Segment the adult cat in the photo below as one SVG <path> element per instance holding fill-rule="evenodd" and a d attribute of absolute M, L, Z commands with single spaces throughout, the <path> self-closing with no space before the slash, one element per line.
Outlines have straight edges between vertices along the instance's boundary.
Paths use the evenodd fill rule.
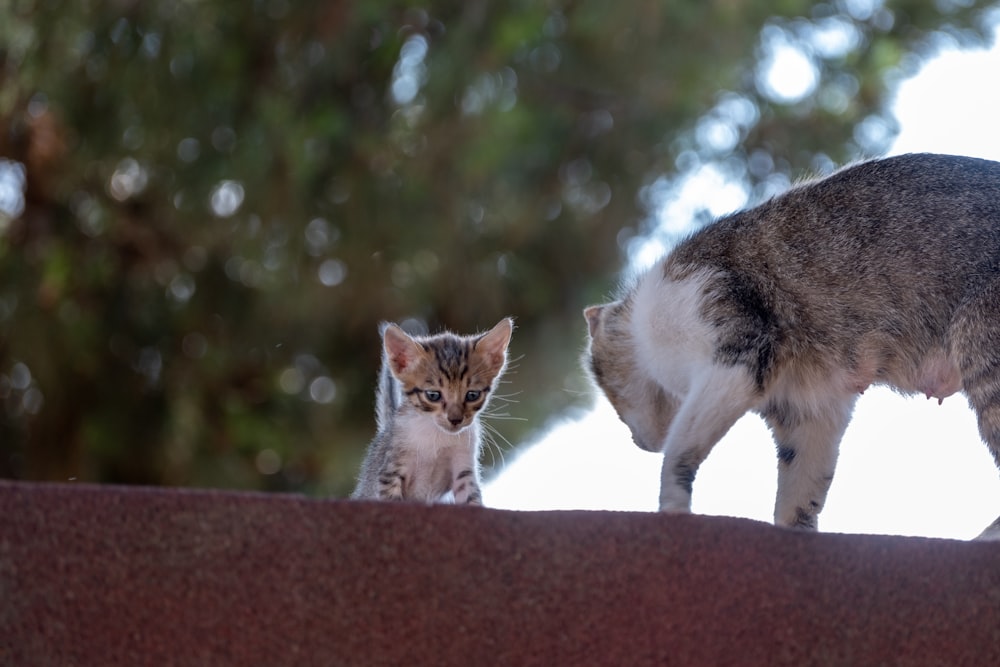
<path fill-rule="evenodd" d="M 764 418 L 776 440 L 779 464 L 775 524 L 815 530 L 835 469 L 839 444 L 858 396 L 871 384 L 886 384 L 903 393 L 922 393 L 939 400 L 961 390 L 977 416 L 981 435 L 1000 468 L 1000 163 L 956 156 L 913 154 L 855 164 L 820 180 L 804 183 L 754 208 L 726 216 L 691 234 L 614 302 L 585 309 L 590 335 L 588 368 L 641 448 L 663 452 L 660 510 L 689 512 L 695 472 L 713 447 L 743 413 L 754 410 Z M 981 537 L 1000 537 L 1000 518 Z"/>

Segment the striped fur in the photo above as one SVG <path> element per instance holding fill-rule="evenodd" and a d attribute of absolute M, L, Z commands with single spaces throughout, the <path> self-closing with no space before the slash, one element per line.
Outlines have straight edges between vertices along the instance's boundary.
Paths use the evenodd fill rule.
<path fill-rule="evenodd" d="M 698 466 L 734 422 L 749 410 L 763 415 L 779 448 L 775 523 L 814 530 L 835 470 L 839 444 L 859 395 L 873 383 L 938 399 L 963 391 L 978 417 L 981 435 L 1000 468 L 1000 162 L 922 153 L 855 164 L 821 180 L 807 182 L 755 208 L 728 215 L 694 233 L 633 284 L 617 301 L 584 310 L 590 333 L 589 370 L 641 447 L 664 453 L 660 506 L 665 511 L 690 511 L 691 488 Z M 999 519 L 982 537 L 1000 537 Z"/>
<path fill-rule="evenodd" d="M 506 353 L 513 327 L 512 320 L 505 318 L 486 334 L 462 336 L 447 332 L 427 337 L 411 337 L 395 324 L 382 324 L 383 358 L 376 404 L 378 431 L 368 450 L 352 497 L 358 499 L 405 500 L 437 502 L 449 497 L 459 504 L 482 504 L 479 464 L 481 433 L 478 415 L 486 406 L 506 366 Z"/>

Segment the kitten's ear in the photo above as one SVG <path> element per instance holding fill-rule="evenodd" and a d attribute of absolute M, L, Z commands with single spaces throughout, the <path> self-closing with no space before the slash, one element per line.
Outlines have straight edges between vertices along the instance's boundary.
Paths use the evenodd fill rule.
<path fill-rule="evenodd" d="M 499 371 L 504 365 L 506 361 L 506 351 L 513 331 L 513 321 L 509 317 L 501 320 L 488 332 L 479 338 L 475 344 L 475 349 L 484 355 L 490 366 Z"/>
<path fill-rule="evenodd" d="M 592 339 L 595 335 L 600 322 L 601 315 L 607 304 L 590 306 L 584 309 L 583 313 L 588 323 L 589 332 Z"/>
<path fill-rule="evenodd" d="M 423 347 L 415 341 L 398 326 L 394 324 L 386 324 L 383 330 L 383 344 L 385 355 L 388 361 L 390 368 L 394 375 L 399 376 L 411 369 L 417 361 L 423 354 Z"/>

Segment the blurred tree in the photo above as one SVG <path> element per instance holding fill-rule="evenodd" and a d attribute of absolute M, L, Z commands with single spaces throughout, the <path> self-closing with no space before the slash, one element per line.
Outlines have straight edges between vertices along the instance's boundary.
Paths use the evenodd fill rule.
<path fill-rule="evenodd" d="M 635 240 L 648 233 L 678 174 L 708 164 L 744 184 L 752 200 L 784 186 L 789 176 L 883 149 L 894 130 L 885 110 L 891 81 L 944 39 L 977 44 L 987 32 L 985 10 L 971 2 L 850 0 L 765 3 L 568 0 L 429 2 L 180 2 L 0 0 L 0 476 L 347 493 L 374 424 L 372 411 L 380 319 L 404 321 L 413 329 L 483 330 L 508 313 L 518 318 L 512 351 L 520 359 L 504 387 L 511 403 L 496 407 L 524 421 L 495 421 L 497 430 L 514 444 L 586 393 L 576 360 L 584 338 L 580 307 L 605 297 Z M 801 70 L 791 86 L 778 65 L 791 62 Z"/>

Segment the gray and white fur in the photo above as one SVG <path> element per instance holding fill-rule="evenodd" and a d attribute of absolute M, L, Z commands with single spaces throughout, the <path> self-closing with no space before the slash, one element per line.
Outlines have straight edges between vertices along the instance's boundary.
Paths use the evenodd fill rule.
<path fill-rule="evenodd" d="M 839 445 L 859 395 L 870 385 L 887 385 L 904 394 L 922 393 L 937 400 L 962 391 L 977 416 L 980 434 L 1000 468 L 1000 162 L 945 155 L 911 154 L 860 163 L 797 187 L 754 208 L 723 217 L 688 236 L 613 302 L 585 309 L 591 339 L 586 365 L 642 449 L 664 452 L 659 507 L 665 511 L 690 511 L 692 485 L 700 463 L 739 417 L 751 410 L 765 418 L 778 447 L 778 487 L 774 517 L 777 525 L 815 529 L 835 471 Z M 1000 538 L 1000 518 L 981 537 Z"/>
<path fill-rule="evenodd" d="M 482 504 L 479 460 L 482 436 L 478 416 L 486 406 L 506 366 L 507 350 L 513 327 L 512 320 L 505 318 L 486 334 L 462 336 L 447 332 L 432 336 L 412 337 L 395 324 L 382 324 L 383 356 L 376 401 L 377 432 L 367 451 L 352 499 L 409 500 L 431 503 L 449 499 L 458 504 Z"/>

